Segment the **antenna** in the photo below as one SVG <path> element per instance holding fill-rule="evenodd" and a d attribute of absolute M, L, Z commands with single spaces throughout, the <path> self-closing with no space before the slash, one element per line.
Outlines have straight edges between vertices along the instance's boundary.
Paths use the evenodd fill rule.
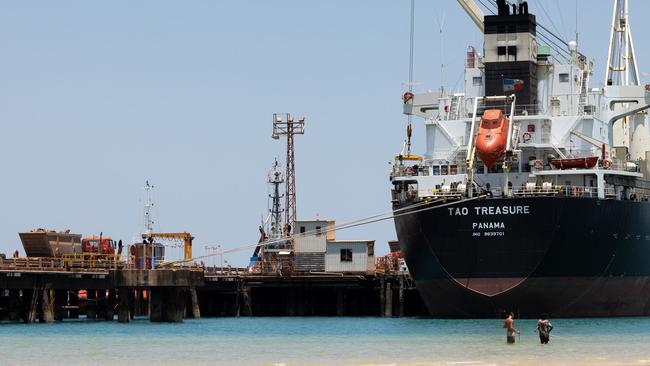
<path fill-rule="evenodd" d="M 152 198 L 152 191 L 154 186 L 150 184 L 148 180 L 147 180 L 144 188 L 145 190 L 144 218 L 145 234 L 150 234 L 153 232 L 153 228 L 154 222 L 152 216 L 152 209 L 154 205 Z"/>
<path fill-rule="evenodd" d="M 440 38 L 440 52 L 439 56 L 441 60 L 440 69 L 440 82 L 441 94 L 444 90 L 444 37 L 444 33 L 443 33 L 445 21 L 446 14 L 444 11 L 442 14 L 442 21 L 436 16 L 436 21 L 438 25 Z"/>
<path fill-rule="evenodd" d="M 410 29 L 410 43 L 409 66 L 409 70 L 408 93 L 404 97 L 404 102 L 407 102 L 406 96 L 409 95 L 412 99 L 413 95 L 413 80 L 414 58 L 414 33 L 415 11 L 415 0 L 411 0 Z M 411 144 L 412 124 L 412 114 L 410 113 L 408 114 L 407 135 L 407 155 L 410 155 Z"/>

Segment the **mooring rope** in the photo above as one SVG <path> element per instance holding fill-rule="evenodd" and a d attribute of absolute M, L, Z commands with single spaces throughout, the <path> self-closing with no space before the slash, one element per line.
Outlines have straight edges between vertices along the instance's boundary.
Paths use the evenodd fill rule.
<path fill-rule="evenodd" d="M 425 201 L 409 206 L 387 212 L 374 215 L 335 226 L 324 230 L 320 230 L 321 233 L 329 233 L 371 224 L 395 218 L 418 213 L 430 210 L 451 206 L 484 198 L 483 194 L 475 197 L 462 199 L 457 201 L 449 202 L 438 205 L 430 206 L 434 204 L 443 201 L 443 199 L 438 199 L 430 201 Z M 167 262 L 164 264 L 169 265 L 180 264 L 193 261 L 217 256 L 249 249 L 259 246 L 266 246 L 284 243 L 287 241 L 302 237 L 309 236 L 318 233 L 319 230 L 311 230 L 306 232 L 296 234 L 278 239 L 265 242 L 245 245 L 213 253 L 195 257 L 190 259 Z"/>

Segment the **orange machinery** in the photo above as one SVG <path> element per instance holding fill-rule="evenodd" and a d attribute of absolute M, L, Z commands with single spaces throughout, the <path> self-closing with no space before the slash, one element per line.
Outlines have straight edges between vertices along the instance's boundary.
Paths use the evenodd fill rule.
<path fill-rule="evenodd" d="M 187 261 L 191 260 L 192 256 L 192 242 L 194 238 L 190 233 L 184 232 L 179 233 L 148 233 L 142 234 L 142 239 L 161 239 L 182 240 L 184 243 L 184 260 Z"/>

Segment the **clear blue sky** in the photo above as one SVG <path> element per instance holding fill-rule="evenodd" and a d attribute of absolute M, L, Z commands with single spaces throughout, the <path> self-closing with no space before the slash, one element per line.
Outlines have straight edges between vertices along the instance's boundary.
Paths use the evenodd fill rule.
<path fill-rule="evenodd" d="M 266 174 L 276 156 L 284 158 L 284 144 L 270 139 L 273 112 L 290 112 L 307 117 L 306 134 L 296 138 L 298 215 L 303 218 L 330 218 L 343 222 L 390 210 L 389 159 L 400 150 L 406 118 L 401 113 L 401 96 L 408 73 L 409 0 L 323 1 L 117 1 L 107 2 L 69 1 L 3 1 L 0 7 L 0 252 L 21 248 L 17 232 L 38 227 L 70 230 L 87 235 L 100 233 L 129 242 L 142 228 L 143 185 L 147 178 L 156 186 L 156 229 L 164 231 L 189 231 L 195 235 L 195 255 L 203 254 L 205 245 L 221 244 L 226 249 L 257 242 L 257 227 L 267 208 Z M 443 81 L 450 90 L 462 86 L 462 70 L 466 46 L 473 44 L 482 49 L 482 35 L 454 0 L 416 1 L 415 77 L 421 90 L 439 88 L 441 62 L 446 63 Z M 597 62 L 593 86 L 601 85 L 608 40 L 612 1 L 578 0 L 581 51 Z M 576 22 L 574 1 L 546 0 L 529 2 L 539 21 L 570 39 Z M 650 2 L 633 0 L 631 19 L 640 71 L 650 72 L 645 19 L 650 12 Z M 387 252 L 386 241 L 395 237 L 392 220 L 336 234 L 340 238 L 377 239 L 377 254 Z M 419 120 L 415 127 L 414 151 L 423 151 L 423 131 Z M 246 264 L 250 250 L 229 255 L 232 264 Z M 444 19 L 444 52 L 441 56 L 437 21 Z"/>

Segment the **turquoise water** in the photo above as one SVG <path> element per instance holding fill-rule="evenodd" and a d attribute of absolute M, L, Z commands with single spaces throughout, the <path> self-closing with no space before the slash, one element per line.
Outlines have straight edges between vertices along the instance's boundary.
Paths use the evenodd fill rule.
<path fill-rule="evenodd" d="M 557 319 L 550 344 L 541 346 L 534 330 L 535 320 L 517 321 L 516 326 L 522 329 L 520 343 L 507 346 L 501 320 L 454 320 L 379 318 L 213 318 L 197 320 L 187 320 L 181 324 L 156 324 L 140 319 L 128 324 L 99 321 L 70 321 L 52 324 L 0 324 L 0 365 L 193 365 L 418 365 L 650 365 L 650 318 L 588 319 Z"/>

